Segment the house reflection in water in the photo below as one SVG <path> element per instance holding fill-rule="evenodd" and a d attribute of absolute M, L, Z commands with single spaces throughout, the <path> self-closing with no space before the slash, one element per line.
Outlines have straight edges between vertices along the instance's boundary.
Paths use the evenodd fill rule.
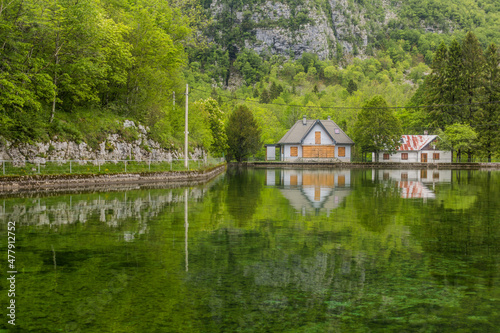
<path fill-rule="evenodd" d="M 397 185 L 400 190 L 401 196 L 403 198 L 413 198 L 434 199 L 435 195 L 434 191 L 436 183 L 450 183 L 452 178 L 452 174 L 451 170 L 432 170 L 424 169 L 420 170 L 372 170 L 372 181 L 377 179 L 387 181 L 396 181 Z"/>
<path fill-rule="evenodd" d="M 316 215 L 323 211 L 329 216 L 330 212 L 338 207 L 350 193 L 350 170 L 279 170 L 269 169 L 266 175 L 266 185 L 279 187 L 284 197 L 287 198 L 291 205 L 304 216 L 313 213 Z"/>

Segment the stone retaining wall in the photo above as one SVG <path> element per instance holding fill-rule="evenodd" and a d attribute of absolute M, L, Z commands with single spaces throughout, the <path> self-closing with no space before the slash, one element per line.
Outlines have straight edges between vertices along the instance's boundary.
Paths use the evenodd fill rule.
<path fill-rule="evenodd" d="M 14 193 L 22 191 L 30 191 L 54 189 L 62 189 L 99 186 L 104 187 L 113 185 L 136 184 L 184 183 L 188 185 L 194 182 L 201 182 L 210 180 L 225 171 L 226 165 L 224 164 L 206 170 L 184 171 L 131 173 L 88 175 L 44 175 L 22 176 L 10 176 L 0 177 L 0 193 Z"/>

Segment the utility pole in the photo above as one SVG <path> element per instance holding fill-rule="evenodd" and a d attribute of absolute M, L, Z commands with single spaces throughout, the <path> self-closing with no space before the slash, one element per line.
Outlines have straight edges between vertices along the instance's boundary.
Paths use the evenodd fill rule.
<path fill-rule="evenodd" d="M 184 165 L 187 170 L 188 166 L 188 84 L 186 84 L 186 91 L 185 96 L 186 94 L 185 101 L 185 148 L 185 158 Z"/>

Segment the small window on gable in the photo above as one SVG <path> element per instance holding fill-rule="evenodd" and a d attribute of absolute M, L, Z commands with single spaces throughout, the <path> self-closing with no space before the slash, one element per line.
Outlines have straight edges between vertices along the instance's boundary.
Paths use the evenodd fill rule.
<path fill-rule="evenodd" d="M 340 129 L 339 128 L 335 128 L 334 132 L 336 133 L 334 134 L 339 134 L 340 133 Z"/>

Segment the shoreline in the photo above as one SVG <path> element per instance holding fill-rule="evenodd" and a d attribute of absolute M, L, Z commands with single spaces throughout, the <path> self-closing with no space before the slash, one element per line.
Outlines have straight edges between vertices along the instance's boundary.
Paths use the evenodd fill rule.
<path fill-rule="evenodd" d="M 67 193 L 95 191 L 114 191 L 144 188 L 172 188 L 186 186 L 194 186 L 208 182 L 224 172 L 227 167 L 277 168 L 314 169 L 414 169 L 459 170 L 500 170 L 500 163 L 443 163 L 439 164 L 431 163 L 382 163 L 366 162 L 350 163 L 338 162 L 334 163 L 324 162 L 266 162 L 250 162 L 222 164 L 205 170 L 128 173 L 106 174 L 76 174 L 54 175 L 6 176 L 0 178 L 0 197 L 12 196 L 17 194 L 40 193 Z"/>
<path fill-rule="evenodd" d="M 256 162 L 232 163 L 229 165 L 239 165 L 258 168 L 303 168 L 301 169 L 318 168 L 345 169 L 431 169 L 454 170 L 500 170 L 500 163 L 421 163 L 377 162 L 353 162 L 349 163 L 345 162 L 277 162 L 269 162 Z"/>
<path fill-rule="evenodd" d="M 196 185 L 207 182 L 211 180 L 226 170 L 226 163 L 204 170 L 180 171 L 154 172 L 134 173 L 102 174 L 52 175 L 12 176 L 0 177 L 0 195 L 14 195 L 18 193 L 39 192 L 58 192 L 100 190 L 104 190 L 108 188 L 115 190 L 126 188 L 151 187 L 174 187 Z"/>

